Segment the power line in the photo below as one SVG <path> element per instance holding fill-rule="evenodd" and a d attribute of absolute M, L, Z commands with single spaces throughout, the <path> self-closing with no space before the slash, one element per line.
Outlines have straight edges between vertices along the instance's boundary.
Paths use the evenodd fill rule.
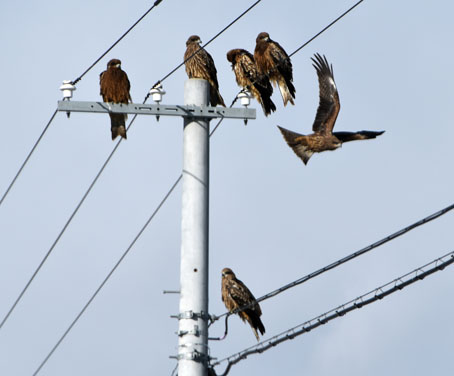
<path fill-rule="evenodd" d="M 52 252 L 62 236 L 72 221 L 78 211 L 91 191 L 94 186 L 109 162 L 121 143 L 122 139 L 120 139 L 117 143 L 97 174 L 91 183 L 81 199 L 60 231 L 58 235 L 34 272 L 7 313 L 3 319 L 0 324 L 0 329 L 1 329 L 10 316 L 36 276 Z M 128 126 L 128 131 L 131 126 L 136 118 L 137 115 L 133 117 L 133 118 Z"/>
<path fill-rule="evenodd" d="M 74 85 L 82 79 L 84 75 L 90 71 L 99 61 L 117 45 L 127 34 L 151 12 L 154 8 L 162 2 L 162 0 L 156 0 L 153 5 L 153 6 L 148 9 L 127 31 L 115 42 L 97 59 L 77 78 L 71 82 Z"/>
<path fill-rule="evenodd" d="M 420 220 L 388 236 L 353 253 L 311 273 L 271 292 L 257 299 L 256 302 L 243 306 L 232 312 L 226 312 L 219 316 L 212 316 L 212 322 L 217 320 L 227 315 L 229 316 L 242 311 L 250 307 L 258 302 L 260 302 L 275 296 L 291 288 L 306 282 L 313 278 L 318 276 L 372 250 L 382 245 L 403 235 L 408 232 L 433 220 L 441 216 L 454 209 L 454 204 L 451 205 Z"/>
<path fill-rule="evenodd" d="M 289 57 L 291 57 L 298 52 L 307 45 L 332 26 L 336 23 L 355 8 L 361 3 L 365 0 L 360 0 L 350 8 L 333 21 L 318 33 L 302 45 L 289 55 Z"/>
<path fill-rule="evenodd" d="M 55 111 L 40 135 L 29 153 L 16 174 L 3 195 L 0 201 L 0 206 L 1 206 L 4 200 L 15 183 L 25 166 L 28 162 L 31 156 L 37 147 L 44 135 L 47 131 L 49 127 L 56 115 L 58 111 L 56 109 Z M 1 324 L 0 327 L 1 329 Z"/>
<path fill-rule="evenodd" d="M 163 1 L 161 0 L 156 0 L 152 6 L 115 42 L 97 59 L 77 78 L 71 82 L 74 85 L 82 79 L 84 75 L 90 71 L 104 56 L 108 53 L 139 23 L 158 5 Z M 47 130 L 50 124 L 53 120 L 55 116 L 58 111 L 56 109 L 54 113 L 33 147 L 12 181 L 5 192 L 0 200 L 0 207 L 9 192 L 25 166 Z M 0 329 L 3 323 L 3 321 L 0 325 Z"/>
<path fill-rule="evenodd" d="M 226 376 L 233 365 L 253 354 L 261 353 L 286 341 L 308 332 L 332 320 L 342 316 L 352 311 L 363 307 L 383 298 L 416 282 L 422 280 L 427 276 L 442 270 L 446 267 L 454 263 L 454 251 L 453 251 L 396 279 L 371 291 L 301 324 L 246 349 L 227 357 L 212 364 L 213 367 L 227 361 L 228 364 L 222 376 Z"/>
<path fill-rule="evenodd" d="M 203 49 L 222 34 L 252 9 L 259 3 L 263 0 L 258 0 L 237 17 L 219 32 L 206 43 L 202 46 L 190 56 L 181 63 L 178 65 L 161 79 L 156 82 L 153 86 L 153 88 L 159 85 L 160 84 L 174 73 L 181 67 L 189 60 L 193 58 L 199 51 Z M 147 99 L 149 95 L 148 93 L 147 97 Z"/>

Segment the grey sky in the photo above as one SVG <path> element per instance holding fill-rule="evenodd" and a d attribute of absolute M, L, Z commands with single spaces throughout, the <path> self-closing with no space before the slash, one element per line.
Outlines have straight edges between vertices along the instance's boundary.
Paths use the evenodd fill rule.
<path fill-rule="evenodd" d="M 231 267 L 257 298 L 453 203 L 453 105 L 452 46 L 454 5 L 449 1 L 367 1 L 293 57 L 296 105 L 284 107 L 277 89 L 273 96 L 278 111 L 266 119 L 256 101 L 257 119 L 244 126 L 242 121 L 224 121 L 211 140 L 210 223 L 210 313 L 222 314 L 225 310 L 220 297 L 220 274 L 222 267 Z M 180 173 L 182 160 L 182 119 L 141 117 L 136 122 L 51 256 L 0 333 L 0 375 L 15 376 L 31 375 L 124 251 Z M 75 79 L 153 3 L 149 1 L 121 2 L 100 0 L 81 2 L 46 1 L 42 2 L 5 1 L 0 4 L 2 136 L 0 140 L 0 195 L 5 190 L 62 97 L 58 88 L 64 79 Z M 178 187 L 116 272 L 41 372 L 42 376 L 103 375 L 170 375 L 176 361 L 168 357 L 177 353 L 177 321 L 168 317 L 178 311 L 178 295 L 162 295 L 162 290 L 179 288 L 180 222 L 181 191 Z M 451 351 L 454 345 L 452 288 L 454 273 L 451 267 L 391 296 L 260 355 L 253 356 L 233 367 L 230 374 L 370 375 L 448 375 L 454 372 Z M 38 265 L 115 144 L 111 142 L 108 116 L 86 114 L 58 115 L 0 210 L 0 319 L 5 314 Z M 262 303 L 266 338 L 318 315 L 453 250 L 453 217 L 451 213 L 331 272 Z M 133 101 L 141 102 L 152 85 L 182 61 L 187 36 L 197 33 L 205 43 L 254 1 L 165 0 L 78 84 L 74 100 L 99 100 L 99 75 L 110 58 L 119 58 L 129 76 Z M 335 0 L 263 2 L 206 48 L 216 61 L 221 92 L 228 105 L 239 90 L 225 53 L 232 48 L 254 49 L 257 33 L 265 31 L 291 53 L 355 2 Z M 342 106 L 335 130 L 387 130 L 376 140 L 345 144 L 340 150 L 314 155 L 306 166 L 289 150 L 275 125 L 309 134 L 318 104 L 318 81 L 310 59 L 316 51 L 325 55 L 333 67 Z M 210 344 L 212 357 L 222 358 L 256 343 L 252 331 L 235 316 L 230 321 L 230 335 L 222 342 Z M 185 74 L 183 67 L 164 82 L 164 103 L 182 104 Z M 220 335 L 224 328 L 217 322 L 209 335 Z"/>

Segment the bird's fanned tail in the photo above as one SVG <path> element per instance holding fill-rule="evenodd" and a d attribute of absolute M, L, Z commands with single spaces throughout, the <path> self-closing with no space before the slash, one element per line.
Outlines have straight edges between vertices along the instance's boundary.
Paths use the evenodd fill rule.
<path fill-rule="evenodd" d="M 278 126 L 278 127 L 284 138 L 284 139 L 297 156 L 302 159 L 305 165 L 314 153 L 310 150 L 307 145 L 304 141 L 305 136 Z"/>

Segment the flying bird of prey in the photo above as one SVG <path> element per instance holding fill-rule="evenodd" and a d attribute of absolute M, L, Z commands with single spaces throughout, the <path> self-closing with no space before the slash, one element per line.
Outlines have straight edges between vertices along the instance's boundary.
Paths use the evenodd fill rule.
<path fill-rule="evenodd" d="M 250 91 L 254 97 L 261 105 L 265 115 L 267 116 L 272 112 L 276 110 L 276 105 L 272 102 L 271 97 L 273 90 L 272 86 L 267 76 L 258 72 L 256 64 L 253 55 L 249 52 L 243 49 L 233 49 L 227 52 L 227 60 L 232 63 L 232 69 L 235 74 L 237 85 Z"/>
<path fill-rule="evenodd" d="M 189 78 L 198 78 L 207 80 L 210 84 L 210 102 L 212 106 L 221 105 L 225 107 L 224 101 L 219 91 L 219 86 L 217 78 L 217 71 L 212 57 L 204 48 L 200 46 L 201 41 L 198 35 L 194 35 L 189 37 L 186 43 L 187 48 L 184 55 L 185 65 L 186 72 Z"/>
<path fill-rule="evenodd" d="M 232 270 L 228 268 L 224 268 L 222 271 L 222 299 L 228 311 L 232 312 L 241 307 L 251 304 L 250 307 L 242 311 L 238 312 L 238 314 L 243 321 L 247 321 L 251 327 L 257 340 L 260 340 L 257 331 L 258 329 L 262 335 L 265 333 L 265 328 L 260 318 L 262 314 L 260 307 L 255 298 L 248 288 L 244 285 L 242 281 L 238 280 Z"/>
<path fill-rule="evenodd" d="M 294 105 L 295 92 L 295 88 L 292 82 L 293 80 L 293 73 L 292 64 L 290 58 L 282 47 L 276 42 L 270 39 L 269 34 L 265 32 L 261 32 L 256 39 L 256 48 L 255 46 L 254 56 L 259 73 L 267 75 L 272 83 L 277 83 L 285 106 L 289 102 Z"/>
<path fill-rule="evenodd" d="M 307 135 L 303 135 L 278 126 L 285 140 L 295 153 L 306 164 L 314 153 L 322 152 L 328 150 L 334 150 L 341 147 L 342 143 L 357 140 L 362 140 L 375 138 L 385 132 L 383 131 L 373 131 L 345 132 L 332 132 L 340 109 L 340 103 L 337 88 L 334 79 L 332 65 L 329 65 L 326 57 L 319 54 L 315 54 L 315 59 L 311 58 L 313 65 L 317 72 L 319 84 L 319 94 L 320 98 L 315 120 L 312 127 L 314 133 Z"/>
<path fill-rule="evenodd" d="M 100 74 L 100 94 L 102 97 L 104 102 L 121 103 L 127 104 L 131 102 L 130 89 L 130 83 L 127 75 L 121 68 L 121 61 L 118 59 L 111 59 L 107 65 L 107 70 Z M 126 139 L 126 130 L 125 123 L 127 118 L 127 114 L 118 114 L 110 113 L 111 125 L 112 141 L 119 135 Z"/>

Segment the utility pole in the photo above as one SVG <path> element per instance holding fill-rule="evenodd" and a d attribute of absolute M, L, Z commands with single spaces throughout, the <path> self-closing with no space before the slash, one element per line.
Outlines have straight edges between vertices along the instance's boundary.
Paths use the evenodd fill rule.
<path fill-rule="evenodd" d="M 179 321 L 178 376 L 207 376 L 208 348 L 208 247 L 209 209 L 209 119 L 184 118 L 183 155 L 182 223 L 181 234 L 180 293 Z M 207 106 L 209 101 L 209 84 L 206 80 L 196 79 L 189 79 L 185 84 L 184 105 Z"/>
<path fill-rule="evenodd" d="M 172 357 L 178 360 L 178 376 L 207 376 L 209 355 L 208 340 L 208 263 L 209 257 L 208 240 L 209 218 L 209 124 L 211 119 L 220 118 L 241 119 L 245 121 L 256 118 L 256 109 L 213 107 L 209 106 L 209 82 L 201 79 L 190 79 L 185 82 L 184 105 L 160 105 L 164 91 L 159 88 L 153 88 L 150 92 L 157 104 L 118 104 L 99 102 L 70 101 L 75 87 L 67 81 L 61 86 L 65 100 L 58 102 L 58 111 L 66 112 L 69 118 L 70 112 L 116 113 L 163 116 L 180 116 L 184 118 L 183 147 L 182 211 L 180 281 L 180 292 L 178 340 L 178 355 Z M 241 92 L 241 101 L 246 107 L 249 103 L 249 96 Z"/>

